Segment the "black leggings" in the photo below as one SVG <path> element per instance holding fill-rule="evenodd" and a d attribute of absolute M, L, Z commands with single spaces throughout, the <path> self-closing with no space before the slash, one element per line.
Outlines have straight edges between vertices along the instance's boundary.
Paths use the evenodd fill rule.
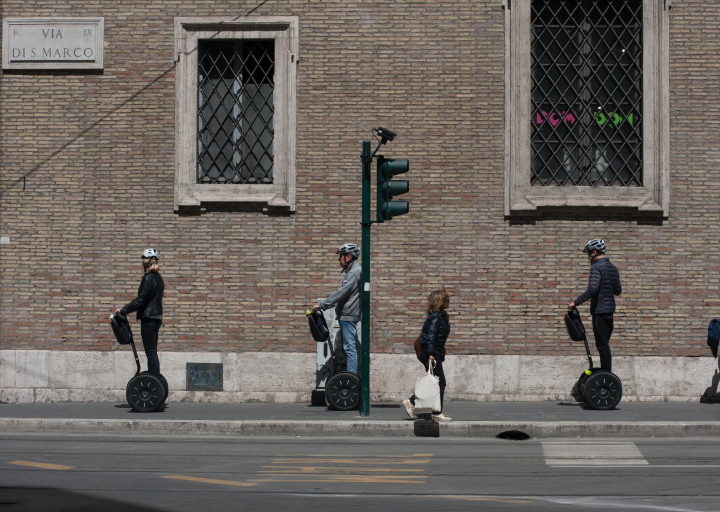
<path fill-rule="evenodd" d="M 614 323 L 612 314 L 599 314 L 592 317 L 593 331 L 598 352 L 600 357 L 601 369 L 610 372 L 612 371 L 612 358 L 609 343 L 611 335 L 613 331 Z"/>
<path fill-rule="evenodd" d="M 141 321 L 141 335 L 145 353 L 147 358 L 148 370 L 151 374 L 160 375 L 160 363 L 157 355 L 158 333 L 163 321 L 161 319 L 143 318 Z"/>

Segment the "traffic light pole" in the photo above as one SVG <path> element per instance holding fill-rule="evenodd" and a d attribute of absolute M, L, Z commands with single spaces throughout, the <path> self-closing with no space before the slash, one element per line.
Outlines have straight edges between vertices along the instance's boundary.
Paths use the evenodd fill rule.
<path fill-rule="evenodd" d="M 361 247 L 362 255 L 362 306 L 361 329 L 362 368 L 361 385 L 361 405 L 360 412 L 361 416 L 370 416 L 370 261 L 371 227 L 372 223 L 370 210 L 371 204 L 371 167 L 373 158 L 370 141 L 364 141 L 361 158 L 363 167 L 362 182 L 362 243 Z"/>
<path fill-rule="evenodd" d="M 371 153 L 371 141 L 363 141 L 363 150 L 361 155 L 362 165 L 362 248 L 362 311 L 361 324 L 362 362 L 360 416 L 370 416 L 370 279 L 371 227 L 373 223 L 386 221 L 409 212 L 409 207 L 407 201 L 390 201 L 395 196 L 409 192 L 409 182 L 400 180 L 392 181 L 394 175 L 405 173 L 409 171 L 409 161 L 405 159 L 386 159 L 382 156 L 378 156 L 378 203 L 377 221 L 372 221 L 370 209 L 371 203 L 371 168 L 373 160 L 381 146 L 388 141 L 392 141 L 397 134 L 385 129 L 379 128 L 373 131 L 381 137 L 375 151 Z"/>

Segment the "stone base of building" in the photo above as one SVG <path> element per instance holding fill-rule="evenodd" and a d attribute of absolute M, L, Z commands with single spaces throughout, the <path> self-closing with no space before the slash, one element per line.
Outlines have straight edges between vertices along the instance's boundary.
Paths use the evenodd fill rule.
<path fill-rule="evenodd" d="M 231 403 L 249 402 L 280 403 L 310 402 L 310 393 L 315 387 L 316 355 L 311 353 L 261 353 L 160 352 L 161 371 L 168 381 L 170 389 L 169 401 Z M 125 386 L 136 370 L 131 351 L 96 352 L 92 351 L 0 350 L 0 403 L 104 402 L 125 400 Z M 445 371 L 448 382 L 446 397 L 447 401 L 523 401 L 572 400 L 571 391 L 579 376 L 587 368 L 587 359 L 581 356 L 449 355 L 445 363 Z M 613 370 L 623 381 L 625 401 L 699 401 L 702 396 L 718 396 L 719 371 L 717 361 L 711 358 L 627 356 L 613 358 Z M 400 401 L 412 393 L 415 380 L 422 368 L 413 355 L 377 354 L 371 358 L 371 401 Z M 223 391 L 186 391 L 186 367 L 186 363 L 223 363 Z"/>

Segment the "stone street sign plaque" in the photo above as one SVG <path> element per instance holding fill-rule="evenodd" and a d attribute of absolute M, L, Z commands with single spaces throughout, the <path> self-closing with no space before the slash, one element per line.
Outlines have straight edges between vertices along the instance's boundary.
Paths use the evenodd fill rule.
<path fill-rule="evenodd" d="M 186 390 L 191 391 L 223 391 L 223 363 L 192 363 L 188 362 L 186 365 Z"/>
<path fill-rule="evenodd" d="M 4 18 L 3 24 L 2 69 L 103 69 L 104 22 L 104 18 Z"/>

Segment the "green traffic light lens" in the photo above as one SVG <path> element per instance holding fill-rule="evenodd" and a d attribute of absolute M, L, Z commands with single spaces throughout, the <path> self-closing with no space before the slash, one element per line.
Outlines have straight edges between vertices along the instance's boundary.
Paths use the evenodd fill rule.
<path fill-rule="evenodd" d="M 388 204 L 387 210 L 390 218 L 397 216 L 403 215 L 409 213 L 409 203 L 406 201 L 390 201 Z"/>

